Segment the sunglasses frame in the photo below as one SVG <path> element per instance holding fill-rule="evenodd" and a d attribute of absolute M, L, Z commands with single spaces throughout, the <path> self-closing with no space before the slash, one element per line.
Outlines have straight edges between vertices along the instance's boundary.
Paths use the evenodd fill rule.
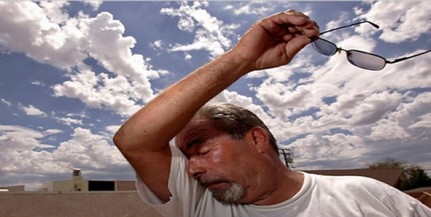
<path fill-rule="evenodd" d="M 381 56 L 376 54 L 354 49 L 351 49 L 347 50 L 337 46 L 336 44 L 328 40 L 320 38 L 319 38 L 314 41 L 312 45 L 315 50 L 321 54 L 327 56 L 332 56 L 342 51 L 346 52 L 346 57 L 347 59 L 351 64 L 364 69 L 377 71 L 383 69 L 386 65 L 387 63 L 391 63 L 385 58 Z M 364 65 L 359 65 L 354 61 L 353 61 L 351 57 L 353 53 L 358 53 L 367 55 L 371 57 L 381 59 L 382 63 L 380 67 L 368 67 Z M 323 53 L 319 48 L 317 48 L 316 44 L 318 40 L 322 41 L 333 46 L 335 51 L 328 55 L 327 53 Z"/>
<path fill-rule="evenodd" d="M 318 37 L 312 44 L 313 48 L 322 55 L 329 56 L 335 55 L 338 52 L 345 51 L 347 56 L 348 61 L 353 65 L 363 69 L 372 70 L 376 71 L 381 70 L 387 65 L 385 64 L 391 64 L 402 61 L 422 55 L 426 53 L 431 52 L 431 50 L 426 50 L 416 54 L 408 56 L 400 57 L 393 60 L 388 60 L 384 57 L 377 54 L 371 53 L 364 51 L 352 49 L 348 50 L 339 47 L 334 43 L 328 40 Z M 367 55 L 371 57 L 377 58 L 383 61 L 381 67 L 369 67 L 358 64 L 351 60 L 352 53 L 358 53 Z M 326 33 L 353 26 L 359 25 L 363 23 L 367 23 L 378 29 L 379 27 L 378 25 L 370 21 L 366 20 L 361 20 L 361 21 L 347 25 L 327 30 L 323 31 L 319 35 L 327 34 Z M 319 47 L 318 49 L 317 43 L 319 40 L 324 42 L 333 47 L 335 51 L 331 54 L 327 54 L 327 52 L 323 52 Z"/>

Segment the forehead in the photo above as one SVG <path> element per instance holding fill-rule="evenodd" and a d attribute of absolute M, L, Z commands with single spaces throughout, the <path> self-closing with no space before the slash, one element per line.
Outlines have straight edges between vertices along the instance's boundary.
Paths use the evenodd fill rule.
<path fill-rule="evenodd" d="M 192 140 L 201 139 L 207 138 L 218 133 L 219 133 L 214 127 L 209 120 L 200 119 L 198 120 L 193 120 L 188 123 L 177 135 L 175 138 L 175 142 L 177 147 L 182 148 L 189 148 L 187 147 L 186 147 Z"/>

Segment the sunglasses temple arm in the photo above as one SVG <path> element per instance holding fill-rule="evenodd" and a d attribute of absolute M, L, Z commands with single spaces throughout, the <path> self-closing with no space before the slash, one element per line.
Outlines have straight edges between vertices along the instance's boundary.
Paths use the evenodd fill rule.
<path fill-rule="evenodd" d="M 431 52 L 431 50 L 429 50 L 416 54 L 409 56 L 398 58 L 390 61 L 388 60 L 387 59 L 386 63 L 394 63 L 406 60 L 412 58 L 425 54 L 429 52 Z"/>
<path fill-rule="evenodd" d="M 364 23 L 368 23 L 372 25 L 374 27 L 378 29 L 379 27 L 378 25 L 374 23 L 367 20 L 362 20 L 362 21 L 343 26 L 328 30 L 321 32 L 320 31 L 320 35 L 341 29 L 342 29 L 353 26 L 358 25 Z"/>

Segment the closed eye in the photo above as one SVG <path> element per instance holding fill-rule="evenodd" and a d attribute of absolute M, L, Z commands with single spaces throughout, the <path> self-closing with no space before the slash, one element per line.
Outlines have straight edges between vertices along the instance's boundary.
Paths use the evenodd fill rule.
<path fill-rule="evenodd" d="M 194 139 L 189 141 L 186 146 L 188 150 L 194 149 L 195 148 L 204 142 L 205 140 L 201 138 L 196 138 Z"/>
<path fill-rule="evenodd" d="M 201 146 L 205 141 L 205 139 L 201 138 L 196 138 L 189 140 L 186 144 L 186 149 L 182 152 L 185 153 L 186 157 L 189 158 L 193 156 L 194 155 L 201 155 L 205 154 L 204 151 L 201 151 Z"/>
<path fill-rule="evenodd" d="M 199 149 L 198 155 L 201 156 L 205 155 L 205 154 L 209 153 L 210 149 L 209 148 L 205 148 L 200 150 Z"/>

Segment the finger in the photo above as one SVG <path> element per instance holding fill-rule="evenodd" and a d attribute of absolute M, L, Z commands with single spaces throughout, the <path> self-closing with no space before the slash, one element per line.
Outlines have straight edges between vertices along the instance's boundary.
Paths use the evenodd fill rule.
<path fill-rule="evenodd" d="M 301 29 L 300 31 L 305 35 L 310 38 L 314 38 L 318 37 L 320 31 L 318 25 L 317 26 L 316 22 L 313 21 L 304 26 L 299 27 L 297 27 Z"/>
<path fill-rule="evenodd" d="M 284 24 L 288 24 L 301 25 L 305 24 L 308 22 L 312 22 L 310 18 L 306 15 L 301 12 L 298 12 L 294 10 L 289 10 L 281 13 L 279 15 L 282 22 L 287 22 Z"/>
<path fill-rule="evenodd" d="M 285 11 L 282 13 L 289 15 L 291 15 L 301 17 L 308 19 L 310 19 L 310 17 L 305 14 L 301 12 L 299 12 L 295 10 L 290 9 L 290 10 Z"/>
<path fill-rule="evenodd" d="M 319 28 L 316 22 L 312 20 L 306 15 L 300 12 L 293 10 L 289 10 L 269 17 L 267 24 L 267 28 L 273 27 L 274 30 L 277 25 L 280 27 L 283 26 L 289 33 L 296 34 L 300 33 L 304 34 L 308 37 L 312 38 L 316 37 L 319 33 Z M 272 26 L 268 22 L 273 22 Z"/>

